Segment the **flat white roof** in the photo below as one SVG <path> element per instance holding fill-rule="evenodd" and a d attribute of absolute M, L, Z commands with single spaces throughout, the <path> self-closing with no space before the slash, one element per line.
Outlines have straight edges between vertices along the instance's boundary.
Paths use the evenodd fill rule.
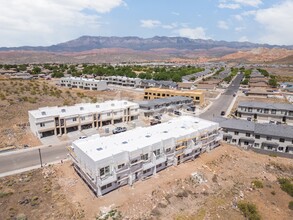
<path fill-rule="evenodd" d="M 97 80 L 93 78 L 89 78 L 75 77 L 64 77 L 59 80 L 78 80 L 86 82 L 99 82 L 103 81 L 107 82 L 104 80 Z"/>
<path fill-rule="evenodd" d="M 73 106 L 67 106 L 57 107 L 59 106 L 52 107 L 48 107 L 40 108 L 36 110 L 29 111 L 29 113 L 37 119 L 49 117 L 56 116 L 64 117 L 74 115 L 84 115 L 95 112 L 113 111 L 122 109 L 134 106 L 138 108 L 139 107 L 137 103 L 130 102 L 126 100 L 111 100 L 113 101 L 108 101 L 101 103 L 83 103 L 77 104 Z"/>
<path fill-rule="evenodd" d="M 161 144 L 161 141 L 168 140 L 175 138 L 186 137 L 190 135 L 201 135 L 202 132 L 206 132 L 206 129 L 217 129 L 219 124 L 191 116 L 182 116 L 171 120 L 172 121 L 148 127 L 139 127 L 132 130 L 117 134 L 105 137 L 99 137 L 95 138 L 85 139 L 78 140 L 73 142 L 74 147 L 76 147 L 90 157 L 94 162 L 104 159 L 122 152 L 130 152 L 145 148 L 145 147 L 154 145 Z"/>

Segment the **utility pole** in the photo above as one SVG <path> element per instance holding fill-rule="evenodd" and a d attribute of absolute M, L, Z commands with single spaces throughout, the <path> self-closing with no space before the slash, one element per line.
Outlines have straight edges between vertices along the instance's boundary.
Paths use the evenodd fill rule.
<path fill-rule="evenodd" d="M 42 160 L 41 151 L 39 147 L 38 152 L 39 150 L 39 155 L 41 167 L 43 167 L 42 162 Z"/>

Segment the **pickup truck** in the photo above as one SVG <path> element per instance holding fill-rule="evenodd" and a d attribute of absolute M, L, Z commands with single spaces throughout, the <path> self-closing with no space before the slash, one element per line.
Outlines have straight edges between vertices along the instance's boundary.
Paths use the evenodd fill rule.
<path fill-rule="evenodd" d="M 151 120 L 150 123 L 151 127 L 153 125 L 160 124 L 162 122 L 159 120 Z"/>
<path fill-rule="evenodd" d="M 111 131 L 113 132 L 111 133 L 115 134 L 127 131 L 127 128 L 125 127 L 117 127 Z"/>

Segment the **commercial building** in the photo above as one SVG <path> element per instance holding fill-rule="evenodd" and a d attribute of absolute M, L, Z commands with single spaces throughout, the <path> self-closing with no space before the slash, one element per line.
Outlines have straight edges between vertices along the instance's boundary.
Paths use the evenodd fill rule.
<path fill-rule="evenodd" d="M 255 123 L 250 121 L 231 119 L 220 122 L 220 126 L 223 131 L 223 140 L 229 143 L 237 145 L 246 148 L 250 147 L 267 151 L 280 152 L 280 153 L 293 154 L 293 126 L 284 125 L 268 124 L 263 124 Z"/>
<path fill-rule="evenodd" d="M 246 118 L 251 118 L 257 120 L 268 120 L 266 121 L 272 120 L 281 122 L 286 123 L 293 123 L 293 104 L 280 103 L 276 103 L 254 102 L 239 102 L 237 110 L 236 115 L 241 118 L 248 119 Z"/>
<path fill-rule="evenodd" d="M 168 89 L 150 88 L 144 90 L 144 99 L 149 100 L 154 99 L 171 97 L 178 96 L 188 97 L 193 99 L 194 105 L 203 105 L 204 103 L 204 93 L 201 91 L 195 90 L 185 91 Z"/>
<path fill-rule="evenodd" d="M 34 110 L 28 112 L 31 131 L 39 138 L 56 135 L 60 135 L 65 134 L 69 132 L 91 128 L 99 128 L 109 124 L 113 124 L 123 122 L 128 122 L 137 119 L 139 114 L 139 108 L 138 104 L 124 100 L 116 101 L 109 101 L 102 103 L 86 103 L 78 104 L 73 106 L 53 107 L 49 107 L 41 108 Z"/>
<path fill-rule="evenodd" d="M 72 88 L 78 88 L 88 90 L 105 90 L 109 87 L 107 87 L 107 82 L 103 80 L 99 80 L 91 79 L 76 77 L 63 77 L 62 79 L 61 77 L 59 84 L 62 86 Z"/>
<path fill-rule="evenodd" d="M 141 112 L 143 112 L 144 116 L 148 117 L 160 113 L 172 112 L 179 109 L 184 108 L 192 108 L 193 106 L 193 100 L 194 99 L 186 97 L 176 96 L 175 97 L 171 97 L 158 99 L 148 100 L 138 102 L 140 109 Z"/>
<path fill-rule="evenodd" d="M 169 166 L 177 165 L 188 160 L 193 159 L 201 153 L 212 149 L 218 146 L 222 137 L 219 131 L 219 127 L 217 123 L 212 122 L 197 118 L 188 116 L 184 116 L 173 119 L 168 122 L 149 127 L 140 127 L 115 135 L 104 137 L 92 137 L 76 141 L 72 143 L 73 152 L 71 153 L 76 171 L 80 174 L 97 196 L 100 196 L 124 185 L 131 185 L 136 181 L 141 180 L 158 172 Z"/>

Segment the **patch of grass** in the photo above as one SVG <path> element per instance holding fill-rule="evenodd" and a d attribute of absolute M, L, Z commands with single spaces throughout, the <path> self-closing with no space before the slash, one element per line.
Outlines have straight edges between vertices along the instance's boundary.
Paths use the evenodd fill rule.
<path fill-rule="evenodd" d="M 288 205 L 288 208 L 291 210 L 293 210 L 293 201 L 290 201 Z"/>
<path fill-rule="evenodd" d="M 293 197 L 293 185 L 290 179 L 284 178 L 279 178 L 278 181 L 281 187 L 281 189 L 287 193 L 292 197 Z"/>
<path fill-rule="evenodd" d="M 253 180 L 252 183 L 253 187 L 258 188 L 263 188 L 263 184 L 261 180 Z"/>
<path fill-rule="evenodd" d="M 9 196 L 13 194 L 14 193 L 10 191 L 8 192 L 0 191 L 0 198 L 5 198 L 3 197 Z"/>
<path fill-rule="evenodd" d="M 243 201 L 239 201 L 237 205 L 239 209 L 248 220 L 260 220 L 261 218 L 258 212 L 257 208 L 254 204 L 247 202 Z"/>

